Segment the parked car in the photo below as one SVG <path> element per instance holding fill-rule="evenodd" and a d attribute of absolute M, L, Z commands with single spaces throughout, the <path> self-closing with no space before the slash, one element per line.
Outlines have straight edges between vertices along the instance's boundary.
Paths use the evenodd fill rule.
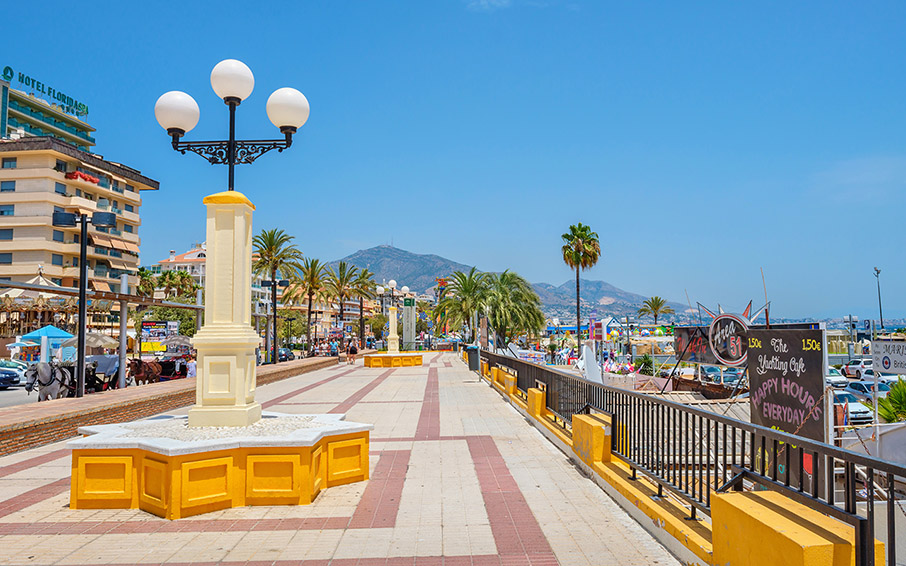
<path fill-rule="evenodd" d="M 879 373 L 877 377 L 879 382 L 884 383 L 891 386 L 901 380 L 906 381 L 906 376 L 893 374 Z M 871 377 L 863 377 L 863 381 L 873 382 L 874 380 L 873 371 Z"/>
<path fill-rule="evenodd" d="M 865 370 L 872 369 L 872 360 L 870 359 L 854 359 L 843 365 L 842 370 L 843 374 L 849 377 L 861 378 Z"/>
<path fill-rule="evenodd" d="M 711 366 L 701 365 L 700 368 L 702 379 L 705 380 L 715 382 L 719 382 L 721 378 L 721 369 L 715 366 Z"/>
<path fill-rule="evenodd" d="M 873 411 L 869 408 L 860 402 L 858 398 L 850 393 L 846 392 L 834 391 L 834 403 L 838 405 L 846 405 L 848 411 L 847 424 L 869 424 L 873 422 Z"/>
<path fill-rule="evenodd" d="M 745 371 L 743 368 L 735 367 L 731 367 L 724 370 L 723 377 L 725 383 L 735 383 L 741 379 L 745 375 Z"/>
<path fill-rule="evenodd" d="M 860 381 L 850 382 L 844 390 L 846 392 L 851 394 L 864 401 L 872 401 L 873 397 L 873 389 L 874 385 L 872 382 Z M 886 383 L 878 383 L 878 397 L 886 397 L 891 388 Z"/>
<path fill-rule="evenodd" d="M 12 360 L 0 360 L 0 369 L 7 369 L 16 372 L 19 377 L 19 383 L 25 386 L 25 370 L 28 369 L 28 366 L 21 362 L 17 362 Z"/>
<path fill-rule="evenodd" d="M 10 387 L 20 385 L 22 382 L 18 373 L 11 369 L 0 369 L 0 390 L 4 390 Z"/>
<path fill-rule="evenodd" d="M 295 356 L 291 349 L 285 348 L 278 348 L 278 362 L 290 361 L 295 359 Z"/>
<path fill-rule="evenodd" d="M 843 373 L 835 368 L 832 367 L 828 369 L 828 373 L 826 376 L 826 383 L 831 386 L 837 388 L 845 388 L 849 383 L 849 381 Z"/>

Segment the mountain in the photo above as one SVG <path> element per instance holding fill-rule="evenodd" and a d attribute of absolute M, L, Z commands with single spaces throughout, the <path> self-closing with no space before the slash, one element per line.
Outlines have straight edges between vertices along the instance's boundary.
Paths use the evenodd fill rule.
<path fill-rule="evenodd" d="M 366 268 L 375 273 L 374 279 L 379 283 L 395 279 L 399 288 L 405 285 L 415 292 L 424 293 L 436 285 L 435 278 L 448 276 L 455 271 L 469 271 L 472 267 L 431 254 L 417 254 L 387 245 L 382 245 L 364 250 L 360 250 L 342 259 L 330 263 L 331 268 L 342 260 L 361 268 Z"/>
<path fill-rule="evenodd" d="M 435 278 L 448 276 L 455 271 L 468 271 L 472 267 L 432 254 L 417 254 L 387 245 L 382 245 L 364 250 L 360 250 L 342 259 L 329 263 L 333 266 L 342 261 L 373 271 L 377 282 L 396 280 L 399 288 L 405 285 L 415 292 L 425 293 L 435 286 Z M 606 315 L 633 316 L 647 297 L 620 289 L 604 281 L 581 280 L 581 310 L 583 319 L 587 319 L 592 309 L 597 310 L 599 319 Z M 559 317 L 565 326 L 575 322 L 575 280 L 571 279 L 558 286 L 545 283 L 533 283 L 533 287 L 540 297 L 545 315 L 549 317 Z M 688 308 L 680 303 L 669 302 L 670 306 L 679 314 Z"/>

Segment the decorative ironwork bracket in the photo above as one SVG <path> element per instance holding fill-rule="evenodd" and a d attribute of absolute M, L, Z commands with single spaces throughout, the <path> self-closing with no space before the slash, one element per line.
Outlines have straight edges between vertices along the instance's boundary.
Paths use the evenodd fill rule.
<path fill-rule="evenodd" d="M 205 158 L 212 164 L 230 164 L 230 158 L 230 141 L 200 141 L 186 142 L 173 140 L 172 145 L 173 149 L 183 154 L 189 151 L 197 154 Z M 280 152 L 290 147 L 292 143 L 291 134 L 287 134 L 285 140 L 258 140 L 236 141 L 234 151 L 234 164 L 250 164 L 263 154 L 275 149 Z"/>

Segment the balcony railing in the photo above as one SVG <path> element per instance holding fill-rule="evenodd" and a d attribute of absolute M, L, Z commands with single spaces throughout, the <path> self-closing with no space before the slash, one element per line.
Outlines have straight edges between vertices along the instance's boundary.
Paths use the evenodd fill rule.
<path fill-rule="evenodd" d="M 588 382 L 578 377 L 543 366 L 484 351 L 480 353 L 490 367 L 504 368 L 517 376 L 517 387 L 523 395 L 530 388 L 544 388 L 547 408 L 567 431 L 571 427 L 572 415 L 599 411 L 612 415 L 612 453 L 619 455 L 632 469 L 633 478 L 640 473 L 656 484 L 659 494 L 666 490 L 685 502 L 694 520 L 697 510 L 710 515 L 711 494 L 729 489 L 766 489 L 778 491 L 798 502 L 854 526 L 856 566 L 874 565 L 874 542 L 876 535 L 884 542 L 889 566 L 898 564 L 895 544 L 897 516 L 903 521 L 905 496 L 897 490 L 906 480 L 906 467 L 894 463 L 801 437 L 730 418 L 651 395 Z M 886 515 L 886 535 L 875 532 L 876 508 L 883 508 Z"/>

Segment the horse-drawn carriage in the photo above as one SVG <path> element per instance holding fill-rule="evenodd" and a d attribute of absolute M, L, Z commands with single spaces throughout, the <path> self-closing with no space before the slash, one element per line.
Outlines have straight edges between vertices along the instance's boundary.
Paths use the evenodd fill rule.
<path fill-rule="evenodd" d="M 185 378 L 187 374 L 187 364 L 183 357 L 169 358 L 171 359 L 145 361 L 140 359 L 135 358 L 128 360 L 129 375 L 136 385 L 141 385 L 176 379 Z"/>

